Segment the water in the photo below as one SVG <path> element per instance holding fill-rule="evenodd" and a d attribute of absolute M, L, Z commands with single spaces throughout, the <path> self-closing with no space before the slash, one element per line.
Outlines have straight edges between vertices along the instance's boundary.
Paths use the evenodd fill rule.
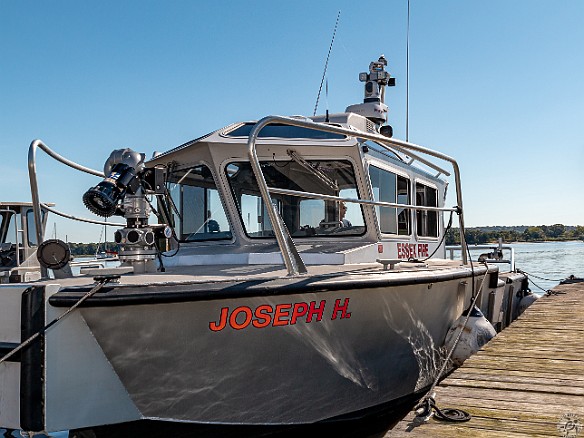
<path fill-rule="evenodd" d="M 530 289 L 535 293 L 540 295 L 558 285 L 560 281 L 572 275 L 579 277 L 584 277 L 584 241 L 570 241 L 566 242 L 548 242 L 503 244 L 513 248 L 515 252 L 515 262 L 516 268 L 527 273 L 530 280 Z M 472 244 L 469 248 L 471 252 L 472 259 L 476 261 L 481 253 L 488 252 L 484 249 L 473 249 Z M 500 266 L 502 271 L 508 270 L 508 265 L 504 264 Z M 509 258 L 509 252 L 504 250 L 504 259 Z M 460 257 L 459 252 L 455 252 L 454 257 Z"/>
<path fill-rule="evenodd" d="M 548 290 L 558 285 L 559 281 L 566 278 L 571 275 L 578 277 L 584 277 L 584 241 L 570 241 L 567 242 L 519 243 L 508 245 L 514 247 L 515 253 L 516 267 L 529 274 L 530 280 L 530 287 L 534 293 L 543 293 L 541 289 Z M 534 276 L 540 277 L 545 279 L 537 278 Z"/>

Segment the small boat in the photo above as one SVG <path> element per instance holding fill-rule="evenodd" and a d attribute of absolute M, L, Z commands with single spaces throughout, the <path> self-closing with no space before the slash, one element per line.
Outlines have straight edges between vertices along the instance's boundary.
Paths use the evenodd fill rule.
<path fill-rule="evenodd" d="M 33 204 L 29 202 L 0 202 L 0 284 L 35 281 L 41 279 L 41 267 L 36 257 L 37 237 L 33 215 Z M 42 227 L 46 226 L 47 212 L 46 208 L 41 208 L 41 215 Z M 55 204 L 48 204 L 49 208 Z"/>
<path fill-rule="evenodd" d="M 85 193 L 83 203 L 98 216 L 124 218 L 114 238 L 119 247 L 120 267 L 79 277 L 5 285 L 0 288 L 0 339 L 5 351 L 14 351 L 21 342 L 62 316 L 42 337 L 0 366 L 0 426 L 31 431 L 86 430 L 93 427 L 148 420 L 157 422 L 232 425 L 296 425 L 353 418 L 422 394 L 433 382 L 446 357 L 444 338 L 473 298 L 495 324 L 516 299 L 523 277 L 513 272 L 504 275 L 494 263 L 472 264 L 467 258 L 460 177 L 456 160 L 439 152 L 394 138 L 386 120 L 385 87 L 394 83 L 383 56 L 358 76 L 365 86 L 365 99 L 341 113 L 311 117 L 268 116 L 258 121 L 234 123 L 146 160 L 145 155 L 128 149 L 113 151 L 101 172 L 77 166 L 104 179 Z M 461 260 L 448 260 L 443 240 L 455 214 L 459 219 L 462 245 Z M 34 162 L 29 164 L 36 221 L 41 222 Z M 457 206 L 444 206 L 448 180 L 454 178 Z M 30 158 L 36 148 L 49 149 L 37 139 L 31 146 Z"/>

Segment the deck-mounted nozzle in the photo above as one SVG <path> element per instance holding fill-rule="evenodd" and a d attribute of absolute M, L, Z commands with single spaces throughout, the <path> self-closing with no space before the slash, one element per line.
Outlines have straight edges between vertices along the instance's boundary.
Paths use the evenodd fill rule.
<path fill-rule="evenodd" d="M 364 103 L 352 105 L 346 108 L 346 112 L 352 112 L 364 116 L 377 124 L 379 129 L 387 120 L 388 107 L 385 103 L 385 86 L 395 86 L 395 79 L 384 69 L 387 64 L 387 60 L 382 54 L 379 59 L 370 63 L 369 69 L 369 73 L 363 72 L 359 74 L 359 81 L 365 82 L 364 99 Z M 384 127 L 385 134 L 392 130 Z"/>
<path fill-rule="evenodd" d="M 159 184 L 154 184 L 151 180 L 156 178 L 156 174 L 160 169 L 147 169 L 144 164 L 145 154 L 138 153 L 130 149 L 121 149 L 113 151 L 104 166 L 105 179 L 97 185 L 86 192 L 83 197 L 84 203 L 89 210 L 98 215 L 106 217 L 114 215 L 123 216 L 126 220 L 126 227 L 115 232 L 115 240 L 120 246 L 119 258 L 123 265 L 129 265 L 134 267 L 134 272 L 142 272 L 155 270 L 154 261 L 158 252 L 155 243 L 158 236 L 157 231 L 162 231 L 161 227 L 155 228 L 148 225 L 148 220 L 152 210 L 147 198 L 147 194 L 159 193 Z"/>

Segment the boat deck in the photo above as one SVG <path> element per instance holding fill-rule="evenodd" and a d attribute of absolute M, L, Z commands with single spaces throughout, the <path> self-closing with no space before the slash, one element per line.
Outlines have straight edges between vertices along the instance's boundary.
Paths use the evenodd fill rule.
<path fill-rule="evenodd" d="M 283 265 L 272 265 L 262 264 L 242 265 L 219 264 L 213 265 L 173 266 L 162 272 L 158 272 L 142 274 L 123 274 L 119 280 L 120 285 L 166 284 L 181 283 L 199 283 L 237 281 L 290 279 L 287 271 Z M 437 272 L 452 270 L 470 272 L 470 268 L 462 266 L 460 260 L 432 259 L 422 263 L 402 261 L 386 271 L 380 263 L 369 263 L 334 265 L 323 265 L 307 266 L 308 274 L 294 277 L 300 281 L 312 276 L 333 276 L 346 275 L 358 277 L 376 275 L 387 277 L 412 275 L 419 277 L 432 277 Z M 116 268 L 97 269 L 84 271 L 87 275 L 55 280 L 44 280 L 37 283 L 44 284 L 59 283 L 62 287 L 89 286 L 94 284 L 93 276 L 99 276 L 118 273 Z"/>
<path fill-rule="evenodd" d="M 491 341 L 478 353 L 469 359 L 436 388 L 436 404 L 442 409 L 449 407 L 463 410 L 471 414 L 471 420 L 463 423 L 448 423 L 431 418 L 427 423 L 417 423 L 412 411 L 391 430 L 384 437 L 451 437 L 462 436 L 485 437 L 568 437 L 584 436 L 584 283 L 556 286 L 554 295 L 541 297 L 514 323 Z"/>

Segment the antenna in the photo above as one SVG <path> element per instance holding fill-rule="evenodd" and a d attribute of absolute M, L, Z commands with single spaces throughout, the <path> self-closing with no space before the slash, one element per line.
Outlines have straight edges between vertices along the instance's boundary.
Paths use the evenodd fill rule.
<path fill-rule="evenodd" d="M 331 41 L 330 45 L 325 64 L 324 70 L 319 89 L 314 110 L 313 116 L 315 116 L 318 108 L 319 100 L 326 74 L 329 60 L 333 45 L 338 25 L 341 11 L 339 9 L 337 16 Z"/>
<path fill-rule="evenodd" d="M 328 123 L 329 121 L 329 113 L 328 94 L 328 78 L 326 79 L 325 88 L 325 93 L 326 111 L 326 115 L 325 122 Z"/>
<path fill-rule="evenodd" d="M 405 138 L 407 143 L 409 140 L 409 38 L 410 16 L 410 0 L 407 0 L 407 20 L 406 43 L 406 134 Z"/>

